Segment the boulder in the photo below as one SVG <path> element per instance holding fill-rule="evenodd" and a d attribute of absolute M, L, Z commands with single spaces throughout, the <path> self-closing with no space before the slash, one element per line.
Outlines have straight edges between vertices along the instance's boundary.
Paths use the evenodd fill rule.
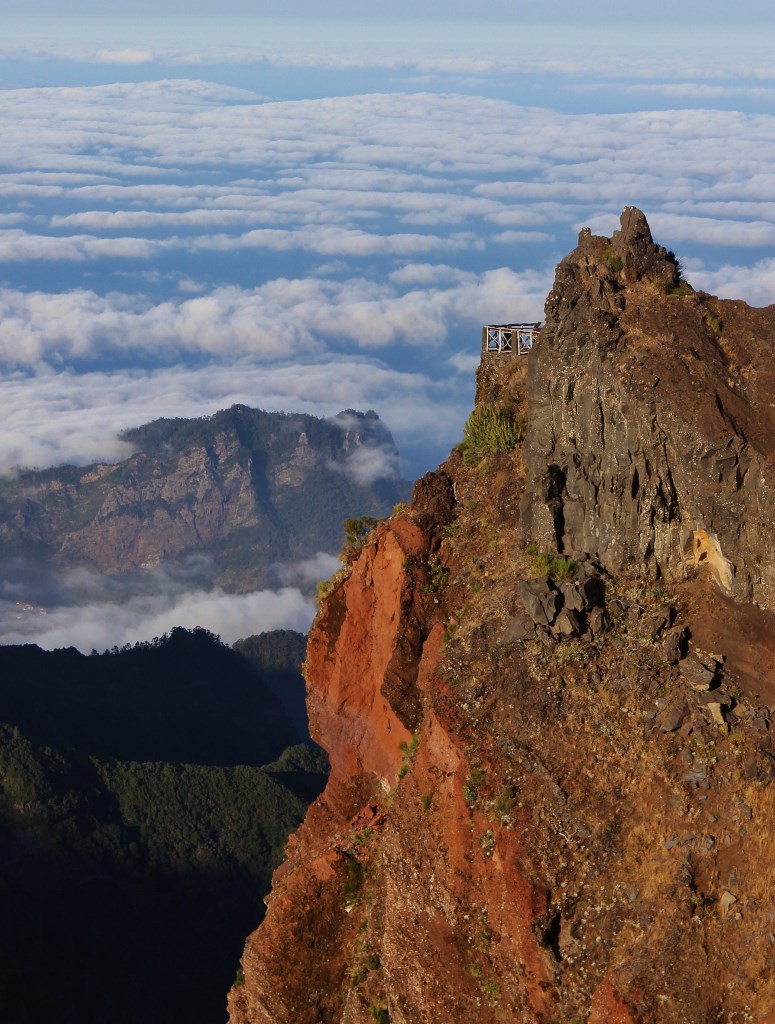
<path fill-rule="evenodd" d="M 678 730 L 682 723 L 687 709 L 683 703 L 675 703 L 670 705 L 661 712 L 657 718 L 657 725 L 662 732 L 674 732 Z"/>
<path fill-rule="evenodd" d="M 541 626 L 551 625 L 556 617 L 560 603 L 560 595 L 551 588 L 545 580 L 539 581 L 520 581 L 517 585 L 517 592 L 525 607 L 526 613 L 535 624 Z"/>
<path fill-rule="evenodd" d="M 716 671 L 708 667 L 693 657 L 686 660 L 681 664 L 680 671 L 682 676 L 685 681 L 693 690 L 700 691 L 705 691 L 710 690 L 716 678 Z"/>
<path fill-rule="evenodd" d="M 587 623 L 589 631 L 595 636 L 607 629 L 610 623 L 610 618 L 606 609 L 601 607 L 596 607 L 591 609 L 587 616 Z"/>
<path fill-rule="evenodd" d="M 721 703 L 717 702 L 709 702 L 706 706 L 706 711 L 709 715 L 713 723 L 717 725 L 725 725 L 726 722 Z"/>
<path fill-rule="evenodd" d="M 563 608 L 575 611 L 585 611 L 587 606 L 585 601 L 580 591 L 579 585 L 574 582 L 560 584 L 560 591 L 563 597 Z"/>
<path fill-rule="evenodd" d="M 580 636 L 585 630 L 585 625 L 582 617 L 577 611 L 565 607 L 559 613 L 552 628 L 554 633 L 567 638 Z"/>
<path fill-rule="evenodd" d="M 673 629 L 663 635 L 660 644 L 660 652 L 665 661 L 669 664 L 675 664 L 686 656 L 688 644 L 688 630 L 684 627 L 679 629 Z"/>
<path fill-rule="evenodd" d="M 661 634 L 671 626 L 675 615 L 675 609 L 667 606 L 658 610 L 658 611 L 645 616 L 644 629 L 650 639 L 655 640 L 659 638 Z"/>
<path fill-rule="evenodd" d="M 526 614 L 520 613 L 510 618 L 504 625 L 500 637 L 500 643 L 505 644 L 516 642 L 521 642 L 535 636 L 535 622 Z"/>

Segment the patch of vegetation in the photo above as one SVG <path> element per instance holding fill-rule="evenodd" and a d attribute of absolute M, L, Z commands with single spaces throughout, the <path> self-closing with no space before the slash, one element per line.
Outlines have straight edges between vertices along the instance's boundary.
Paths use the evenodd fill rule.
<path fill-rule="evenodd" d="M 349 567 L 345 566 L 338 570 L 327 580 L 319 581 L 316 586 L 316 598 L 319 611 L 325 598 L 349 575 Z"/>
<path fill-rule="evenodd" d="M 398 745 L 403 754 L 403 759 L 398 774 L 399 780 L 404 778 L 410 767 L 419 746 L 420 738 L 417 730 L 408 742 L 403 741 Z"/>
<path fill-rule="evenodd" d="M 474 804 L 478 797 L 478 792 L 486 777 L 486 772 L 480 768 L 473 768 L 464 783 L 463 792 L 465 802 L 470 806 Z"/>
<path fill-rule="evenodd" d="M 515 417 L 512 411 L 501 406 L 493 405 L 481 405 L 473 409 L 465 425 L 463 440 L 459 447 L 466 465 L 477 465 L 484 457 L 492 453 L 510 451 L 524 438 L 526 423 L 524 417 Z"/>
<path fill-rule="evenodd" d="M 567 580 L 575 578 L 578 568 L 575 562 L 566 556 L 544 552 L 539 552 L 535 544 L 529 544 L 526 550 L 531 559 L 532 569 L 537 576 L 550 578 L 558 580 Z"/>
<path fill-rule="evenodd" d="M 553 650 L 552 657 L 553 662 L 556 667 L 561 668 L 570 664 L 584 664 L 588 663 L 594 651 L 590 646 L 581 639 L 575 639 L 558 642 Z"/>
<path fill-rule="evenodd" d="M 376 1024 L 390 1024 L 390 1015 L 387 1007 L 381 1004 L 373 1004 L 369 1007 L 369 1011 Z"/>
<path fill-rule="evenodd" d="M 343 525 L 345 536 L 344 543 L 340 553 L 340 559 L 347 565 L 351 564 L 358 556 L 371 532 L 377 524 L 378 520 L 371 516 L 366 515 L 346 519 Z"/>
<path fill-rule="evenodd" d="M 677 279 L 683 278 L 684 270 L 682 263 L 673 250 L 670 249 L 666 251 L 666 257 L 674 266 Z"/>
<path fill-rule="evenodd" d="M 429 594 L 436 594 L 442 591 L 448 582 L 449 576 L 449 570 L 442 563 L 438 556 L 429 561 L 428 566 L 429 579 L 423 588 L 423 592 Z"/>
<path fill-rule="evenodd" d="M 516 798 L 516 791 L 513 786 L 507 785 L 502 788 L 497 798 L 492 805 L 491 811 L 494 817 L 499 821 L 508 816 L 513 808 L 514 802 Z"/>
<path fill-rule="evenodd" d="M 454 538 L 461 528 L 461 522 L 457 519 L 455 519 L 445 525 L 442 532 L 444 538 L 449 539 Z"/>
<path fill-rule="evenodd" d="M 500 984 L 494 980 L 486 982 L 481 986 L 483 994 L 492 1005 L 497 1005 L 501 1000 L 502 994 Z"/>
<path fill-rule="evenodd" d="M 619 273 L 623 268 L 623 262 L 621 256 L 615 253 L 612 246 L 609 245 L 604 252 L 602 258 L 604 263 L 612 269 L 615 273 Z"/>
<path fill-rule="evenodd" d="M 370 827 L 366 827 L 354 835 L 352 842 L 355 847 L 359 847 L 368 843 L 372 836 L 372 830 Z"/>
<path fill-rule="evenodd" d="M 693 289 L 684 282 L 676 283 L 670 280 L 660 280 L 653 283 L 654 287 L 659 291 L 669 297 L 680 297 L 689 296 L 694 294 Z"/>
<path fill-rule="evenodd" d="M 494 834 L 492 829 L 487 829 L 480 838 L 480 847 L 485 857 L 487 858 L 491 857 L 494 852 L 496 845 Z"/>
<path fill-rule="evenodd" d="M 360 903 L 365 876 L 365 868 L 359 861 L 352 857 L 347 859 L 347 872 L 342 891 L 342 895 L 344 908 L 348 910 L 353 908 Z"/>

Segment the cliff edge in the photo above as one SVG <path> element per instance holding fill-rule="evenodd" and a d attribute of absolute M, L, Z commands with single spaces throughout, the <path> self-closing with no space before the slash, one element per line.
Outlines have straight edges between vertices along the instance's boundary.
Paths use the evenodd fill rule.
<path fill-rule="evenodd" d="M 654 243 L 643 214 L 629 207 L 611 240 L 582 231 L 578 248 L 559 265 L 540 342 L 527 359 L 484 354 L 477 381 L 477 403 L 462 444 L 442 467 L 416 484 L 411 505 L 380 524 L 329 587 L 310 635 L 306 666 L 311 732 L 331 756 L 331 781 L 289 844 L 269 897 L 265 922 L 247 941 L 240 978 L 228 996 L 231 1024 L 462 1024 L 503 1021 L 615 1024 L 775 1020 L 774 800 L 775 754 L 770 729 L 775 659 L 771 534 L 775 507 L 771 487 L 772 419 L 768 357 L 775 313 L 696 293 L 684 282 L 676 257 Z"/>

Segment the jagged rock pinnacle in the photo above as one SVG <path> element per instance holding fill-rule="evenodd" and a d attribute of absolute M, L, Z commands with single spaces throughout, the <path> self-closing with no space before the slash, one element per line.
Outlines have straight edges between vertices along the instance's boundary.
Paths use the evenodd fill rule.
<path fill-rule="evenodd" d="M 775 609 L 775 589 L 770 580 L 773 543 L 771 521 L 762 511 L 760 488 L 768 488 L 775 417 L 771 419 L 765 386 L 771 375 L 767 342 L 773 314 L 695 292 L 681 279 L 675 255 L 654 242 L 644 213 L 631 205 L 622 211 L 621 226 L 610 239 L 582 230 L 577 248 L 558 265 L 555 282 L 546 304 L 546 323 L 528 373 L 529 427 L 524 449 L 530 479 L 538 482 L 525 514 L 540 545 L 562 551 L 588 551 L 599 556 L 609 570 L 637 575 L 682 577 L 693 558 L 702 558 L 725 593 Z"/>

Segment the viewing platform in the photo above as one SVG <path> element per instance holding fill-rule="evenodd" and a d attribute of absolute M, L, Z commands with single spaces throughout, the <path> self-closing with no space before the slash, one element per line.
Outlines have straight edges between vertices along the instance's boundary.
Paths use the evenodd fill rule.
<path fill-rule="evenodd" d="M 538 339 L 542 328 L 542 323 L 533 323 L 506 324 L 496 325 L 485 325 L 482 330 L 482 353 L 492 353 L 504 355 L 525 355 L 531 350 Z"/>

